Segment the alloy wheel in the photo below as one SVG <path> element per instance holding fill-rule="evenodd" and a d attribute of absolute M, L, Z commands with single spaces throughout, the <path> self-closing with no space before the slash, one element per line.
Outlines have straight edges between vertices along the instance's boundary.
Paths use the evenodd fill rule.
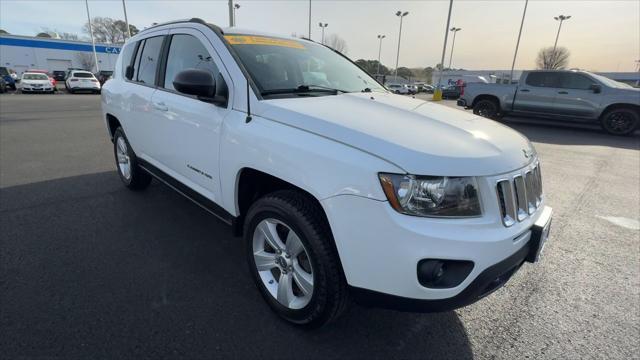
<path fill-rule="evenodd" d="M 299 236 L 287 225 L 281 221 L 271 218 L 263 219 L 256 227 L 253 236 L 253 252 L 254 260 L 259 277 L 270 295 L 282 305 L 290 309 L 302 309 L 309 303 L 312 297 L 314 288 L 314 276 L 309 254 Z"/>
<path fill-rule="evenodd" d="M 119 136 L 116 141 L 116 151 L 118 167 L 121 174 L 126 180 L 131 180 L 131 162 L 130 158 L 128 154 L 127 144 L 123 136 Z"/>

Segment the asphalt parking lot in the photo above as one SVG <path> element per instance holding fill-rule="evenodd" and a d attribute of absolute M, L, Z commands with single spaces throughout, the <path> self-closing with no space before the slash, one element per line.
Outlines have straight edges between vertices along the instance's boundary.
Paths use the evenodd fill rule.
<path fill-rule="evenodd" d="M 540 153 L 547 201 L 556 211 L 551 236 L 542 263 L 524 266 L 505 287 L 480 302 L 454 312 L 435 314 L 415 314 L 355 307 L 337 323 L 319 330 L 306 331 L 288 325 L 269 310 L 251 281 L 240 242 L 223 223 L 156 181 L 146 192 L 134 193 L 121 186 L 99 108 L 99 95 L 34 95 L 2 94 L 0 98 L 0 358 L 122 359 L 127 358 L 336 358 L 389 359 L 430 358 L 637 358 L 640 353 L 640 194 L 640 136 L 612 137 L 591 126 L 566 126 L 507 118 L 505 124 L 529 136 Z"/>

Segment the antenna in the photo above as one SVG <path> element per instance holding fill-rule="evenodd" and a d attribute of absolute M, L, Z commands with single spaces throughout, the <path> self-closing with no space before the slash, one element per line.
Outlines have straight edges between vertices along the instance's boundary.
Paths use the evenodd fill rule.
<path fill-rule="evenodd" d="M 249 79 L 247 76 L 247 90 L 246 94 L 247 98 L 247 117 L 246 115 L 245 123 L 249 123 L 252 119 L 250 108 L 250 88 Z"/>

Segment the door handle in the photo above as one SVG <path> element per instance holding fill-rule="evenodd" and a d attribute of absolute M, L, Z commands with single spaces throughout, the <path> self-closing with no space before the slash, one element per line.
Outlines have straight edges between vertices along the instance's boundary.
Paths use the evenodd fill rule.
<path fill-rule="evenodd" d="M 168 108 L 164 102 L 154 102 L 153 105 L 154 108 L 160 111 L 168 111 Z"/>
<path fill-rule="evenodd" d="M 528 89 L 522 89 L 519 91 L 524 92 L 530 92 L 530 90 Z"/>
<path fill-rule="evenodd" d="M 568 94 L 568 92 L 566 91 L 559 91 L 558 94 Z"/>

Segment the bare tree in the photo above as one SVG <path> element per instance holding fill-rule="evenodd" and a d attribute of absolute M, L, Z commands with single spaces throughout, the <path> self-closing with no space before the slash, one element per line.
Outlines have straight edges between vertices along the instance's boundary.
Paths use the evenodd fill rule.
<path fill-rule="evenodd" d="M 536 61 L 536 65 L 538 69 L 545 69 L 552 70 L 565 69 L 568 65 L 569 61 L 570 53 L 568 49 L 564 47 L 557 47 L 554 53 L 553 47 L 548 47 L 546 48 L 542 48 L 538 53 Z"/>
<path fill-rule="evenodd" d="M 94 38 L 97 42 L 110 43 L 123 43 L 127 37 L 127 31 L 126 24 L 123 20 L 118 20 L 107 17 L 94 17 L 92 21 L 93 34 Z M 129 27 L 132 35 L 138 34 L 139 30 L 135 26 L 130 24 Z M 89 23 L 87 22 L 83 27 L 83 31 L 87 34 L 90 34 Z"/>
<path fill-rule="evenodd" d="M 78 52 L 76 56 L 82 67 L 84 69 L 88 71 L 92 71 L 95 65 L 95 59 L 92 53 L 84 52 Z"/>
<path fill-rule="evenodd" d="M 326 45 L 337 51 L 342 53 L 346 53 L 348 49 L 346 42 L 346 41 L 336 34 L 332 34 L 328 36 L 327 35 L 325 42 Z"/>
<path fill-rule="evenodd" d="M 6 30 L 2 29 L 0 29 L 0 34 L 9 34 Z"/>

